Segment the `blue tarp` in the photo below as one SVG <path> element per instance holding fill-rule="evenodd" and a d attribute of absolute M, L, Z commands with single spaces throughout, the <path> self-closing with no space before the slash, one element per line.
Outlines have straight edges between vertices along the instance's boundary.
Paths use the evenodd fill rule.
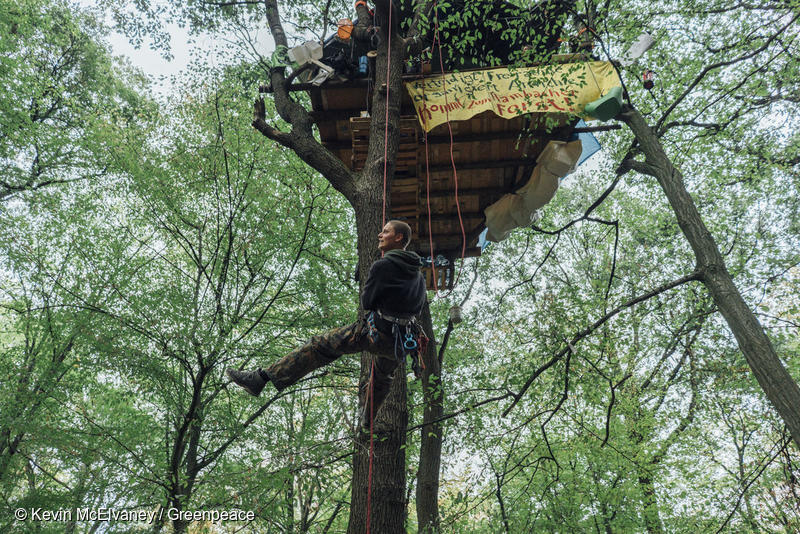
<path fill-rule="evenodd" d="M 488 232 L 488 228 L 485 228 L 481 234 L 479 235 L 478 242 L 478 246 L 480 247 L 481 251 L 481 252 L 492 242 L 490 242 L 486 240 L 486 236 Z"/>
<path fill-rule="evenodd" d="M 574 137 L 581 140 L 582 146 L 582 152 L 576 165 L 579 166 L 601 148 L 599 143 L 593 134 L 587 132 L 585 133 L 573 134 Z M 581 118 L 575 126 L 577 128 L 584 128 L 588 126 L 586 124 Z"/>

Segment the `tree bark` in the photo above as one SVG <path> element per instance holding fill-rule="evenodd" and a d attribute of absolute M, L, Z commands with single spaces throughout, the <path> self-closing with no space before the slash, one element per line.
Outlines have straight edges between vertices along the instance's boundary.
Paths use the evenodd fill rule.
<path fill-rule="evenodd" d="M 375 418 L 373 430 L 375 437 L 372 447 L 374 451 L 372 470 L 371 497 L 368 509 L 367 503 L 370 439 L 367 433 L 359 433 L 356 439 L 353 469 L 353 479 L 348 534 L 361 534 L 367 531 L 367 515 L 369 511 L 371 533 L 405 533 L 404 522 L 406 515 L 406 496 L 405 449 L 403 448 L 408 420 L 406 398 L 407 394 L 405 368 L 401 365 L 396 372 L 390 392 L 382 406 L 379 415 Z M 362 367 L 369 371 L 372 355 L 365 353 L 362 357 Z M 363 383 L 368 380 L 368 375 L 361 374 Z M 363 394 L 359 402 L 366 401 Z"/>
<path fill-rule="evenodd" d="M 405 365 L 400 365 L 396 371 L 390 392 L 375 418 L 374 425 L 372 489 L 369 513 L 371 533 L 403 533 L 406 506 L 405 497 L 406 478 L 404 445 L 408 421 L 406 397 L 406 384 Z M 356 207 L 360 276 L 362 282 L 366 280 L 371 263 L 377 258 L 376 238 L 382 223 L 382 181 L 362 190 L 361 200 Z M 361 534 L 367 531 L 367 491 L 368 487 L 370 438 L 366 433 L 357 433 L 353 463 L 353 475 L 348 534 Z M 367 400 L 366 395 L 373 355 L 365 352 L 361 357 L 360 390 L 359 406 L 363 406 Z"/>
<path fill-rule="evenodd" d="M 421 316 L 422 325 L 430 340 L 423 360 L 425 365 L 421 375 L 424 402 L 423 423 L 421 430 L 421 440 L 416 497 L 417 516 L 419 532 L 424 533 L 439 532 L 439 518 L 438 501 L 443 430 L 441 422 L 430 423 L 443 417 L 443 392 L 441 378 L 441 362 L 438 356 L 429 303 L 426 301 Z"/>
<path fill-rule="evenodd" d="M 794 442 L 800 449 L 800 388 L 785 368 L 759 322 L 742 297 L 725 265 L 717 244 L 705 225 L 691 197 L 685 187 L 682 174 L 673 165 L 656 135 L 636 109 L 629 107 L 619 117 L 633 132 L 645 157 L 645 163 L 627 159 L 623 164 L 636 171 L 655 177 L 664 191 L 674 211 L 679 225 L 695 254 L 702 280 L 735 337 L 739 347 L 761 388 L 788 428 Z"/>
<path fill-rule="evenodd" d="M 367 531 L 367 514 L 370 518 L 369 531 L 373 533 L 402 533 L 406 507 L 405 498 L 405 450 L 400 447 L 404 444 L 407 425 L 406 387 L 405 366 L 399 366 L 395 373 L 391 389 L 373 423 L 375 438 L 372 443 L 373 453 L 371 496 L 368 509 L 370 438 L 366 433 L 357 433 L 353 463 L 353 476 L 351 488 L 351 504 L 347 534 L 360 534 Z M 356 217 L 358 230 L 360 279 L 366 281 L 370 264 L 378 257 L 374 239 L 381 227 L 382 217 L 382 189 L 373 180 L 372 187 L 366 188 L 356 209 Z M 367 388 L 373 355 L 365 352 L 361 357 L 360 392 L 359 405 L 364 406 L 367 401 Z"/>
<path fill-rule="evenodd" d="M 368 510 L 367 504 L 370 446 L 370 437 L 365 433 L 357 433 L 355 448 L 348 534 L 359 534 L 367 531 L 367 514 L 370 516 L 369 532 L 376 534 L 400 534 L 405 532 L 406 502 L 405 442 L 408 420 L 406 396 L 408 390 L 404 362 L 396 369 L 391 389 L 374 422 L 374 431 L 371 497 Z M 400 108 L 403 41 L 393 32 L 390 49 L 388 24 L 383 24 L 380 29 L 381 41 L 376 62 L 376 89 L 373 95 L 371 129 L 366 166 L 358 177 L 355 197 L 350 199 L 356 215 L 360 280 L 362 284 L 366 281 L 370 265 L 378 258 L 377 235 L 390 215 L 389 190 L 394 171 L 398 140 L 397 134 L 399 122 Z M 367 385 L 373 355 L 364 352 L 361 358 L 360 384 Z M 376 14 L 381 21 L 389 21 L 388 5 L 376 4 Z M 367 387 L 361 387 L 360 406 L 366 402 Z M 386 93 L 380 86 L 388 81 Z"/>

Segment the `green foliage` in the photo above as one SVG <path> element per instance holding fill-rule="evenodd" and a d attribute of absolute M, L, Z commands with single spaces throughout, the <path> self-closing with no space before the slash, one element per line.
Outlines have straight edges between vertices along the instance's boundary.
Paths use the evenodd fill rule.
<path fill-rule="evenodd" d="M 31 191 L 50 185 L 95 177 L 108 172 L 110 165 L 109 154 L 115 148 L 106 138 L 112 129 L 136 127 L 153 110 L 141 93 L 143 83 L 139 76 L 128 68 L 115 62 L 100 39 L 104 30 L 94 16 L 87 12 L 73 11 L 66 3 L 26 0 L 22 2 L 0 2 L 0 78 L 4 79 L 0 99 L 0 174 L 0 201 L 22 192 Z"/>

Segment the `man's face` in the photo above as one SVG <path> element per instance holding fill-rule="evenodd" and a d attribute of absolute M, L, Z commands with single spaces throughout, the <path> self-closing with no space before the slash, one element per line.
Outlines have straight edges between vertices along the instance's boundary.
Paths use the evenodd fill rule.
<path fill-rule="evenodd" d="M 385 252 L 389 250 L 397 249 L 401 249 L 402 247 L 403 234 L 396 233 L 394 227 L 388 223 L 383 228 L 383 229 L 378 235 L 378 241 L 379 239 L 378 247 L 381 251 Z"/>

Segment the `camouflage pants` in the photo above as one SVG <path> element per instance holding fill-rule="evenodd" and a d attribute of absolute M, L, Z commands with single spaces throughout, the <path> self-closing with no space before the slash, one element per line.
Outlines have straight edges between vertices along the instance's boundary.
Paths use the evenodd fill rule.
<path fill-rule="evenodd" d="M 377 339 L 373 342 L 369 337 L 366 319 L 362 318 L 347 326 L 336 328 L 311 338 L 307 343 L 295 350 L 264 370 L 278 391 L 283 390 L 311 372 L 336 360 L 342 355 L 368 351 L 378 355 L 375 361 L 374 390 L 374 406 L 375 412 L 387 395 L 391 386 L 392 374 L 398 364 L 394 351 L 394 342 L 391 336 L 379 331 Z"/>

